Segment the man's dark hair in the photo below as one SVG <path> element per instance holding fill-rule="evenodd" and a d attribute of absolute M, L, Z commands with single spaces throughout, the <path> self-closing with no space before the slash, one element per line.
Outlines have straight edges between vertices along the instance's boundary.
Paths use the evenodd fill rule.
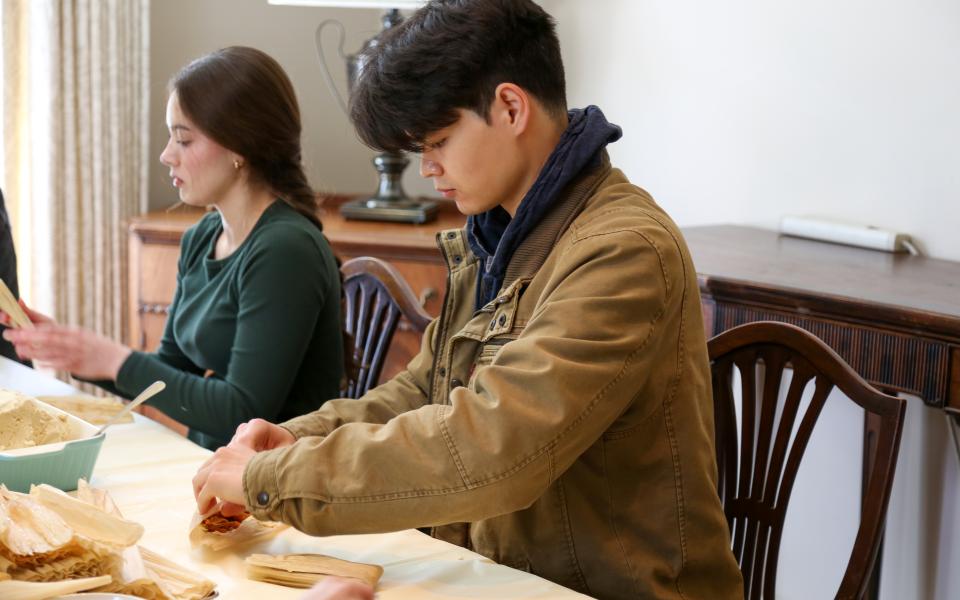
<path fill-rule="evenodd" d="M 514 83 L 533 95 L 551 114 L 564 115 L 566 111 L 565 77 L 554 20 L 532 0 L 433 0 L 400 25 L 385 31 L 374 46 L 365 51 L 361 76 L 351 95 L 351 118 L 362 141 L 378 150 L 419 152 L 428 134 L 453 124 L 458 119 L 458 109 L 469 109 L 488 120 L 497 85 L 506 82 Z"/>

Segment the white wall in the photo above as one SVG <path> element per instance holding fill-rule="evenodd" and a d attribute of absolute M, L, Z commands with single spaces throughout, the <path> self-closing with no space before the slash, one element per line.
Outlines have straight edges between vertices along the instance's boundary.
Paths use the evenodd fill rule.
<path fill-rule="evenodd" d="M 571 107 L 597 103 L 626 133 L 611 149 L 612 158 L 636 182 L 649 190 L 680 224 L 741 223 L 774 228 L 783 213 L 828 216 L 905 231 L 916 237 L 931 256 L 960 260 L 960 237 L 953 233 L 960 219 L 960 71 L 960 4 L 953 0 L 865 0 L 788 2 L 784 0 L 541 0 L 545 8 L 557 17 L 566 66 Z M 166 136 L 163 121 L 166 81 L 178 68 L 196 56 L 225 45 L 246 43 L 276 56 L 295 82 L 304 115 L 304 149 L 308 174 L 316 187 L 343 192 L 373 191 L 376 178 L 368 162 L 374 154 L 362 146 L 322 82 L 313 44 L 313 32 L 318 22 L 335 16 L 348 26 L 347 52 L 353 52 L 379 28 L 379 11 L 271 6 L 264 0 L 156 0 L 151 9 L 152 152 L 158 157 Z M 156 162 L 151 169 L 151 207 L 158 208 L 176 200 L 162 167 Z M 404 177 L 408 192 L 432 193 L 431 185 L 416 176 L 416 159 Z M 343 84 L 343 68 L 334 63 L 333 70 Z"/>
<path fill-rule="evenodd" d="M 370 161 L 375 154 L 358 141 L 348 120 L 324 85 L 314 44 L 314 33 L 318 23 L 333 17 L 344 23 L 347 31 L 346 53 L 356 52 L 365 40 L 380 30 L 379 11 L 279 6 L 268 5 L 266 0 L 154 0 L 151 5 L 151 157 L 158 158 L 168 137 L 165 123 L 166 85 L 171 76 L 192 59 L 216 49 L 231 45 L 247 45 L 261 49 L 277 59 L 291 78 L 300 102 L 304 131 L 303 141 L 304 161 L 311 184 L 321 190 L 344 193 L 375 192 L 377 183 L 376 173 Z M 157 159 L 150 165 L 150 208 L 158 211 L 176 202 L 177 196 L 164 168 Z M 330 68 L 345 92 L 345 67 L 336 54 L 335 32 L 328 30 L 325 35 Z M 406 172 L 404 182 L 409 194 L 433 193 L 433 186 L 417 176 L 418 161 L 414 160 Z"/>
<path fill-rule="evenodd" d="M 542 0 L 543 6 L 557 17 L 568 74 L 569 100 L 573 107 L 595 102 L 626 132 L 624 138 L 610 149 L 613 158 L 635 182 L 648 189 L 680 224 L 742 223 L 774 228 L 783 213 L 829 216 L 905 231 L 917 237 L 931 256 L 960 260 L 960 116 L 960 4 L 954 0 L 729 0 Z"/>

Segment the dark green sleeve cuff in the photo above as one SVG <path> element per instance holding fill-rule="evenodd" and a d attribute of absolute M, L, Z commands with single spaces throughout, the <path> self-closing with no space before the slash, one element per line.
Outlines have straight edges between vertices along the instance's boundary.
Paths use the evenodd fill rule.
<path fill-rule="evenodd" d="M 132 351 L 122 364 L 117 374 L 115 385 L 116 389 L 126 397 L 131 398 L 140 392 L 131 393 L 130 390 L 142 390 L 144 386 L 139 385 L 140 383 L 136 377 L 138 366 L 144 359 L 144 353 L 137 351 Z"/>

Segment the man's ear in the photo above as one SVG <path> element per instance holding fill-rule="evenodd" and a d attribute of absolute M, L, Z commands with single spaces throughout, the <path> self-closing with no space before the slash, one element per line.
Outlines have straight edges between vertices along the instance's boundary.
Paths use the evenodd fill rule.
<path fill-rule="evenodd" d="M 496 88 L 490 115 L 495 125 L 506 127 L 515 135 L 520 135 L 526 130 L 531 116 L 530 112 L 533 108 L 530 96 L 524 89 L 514 83 L 501 83 Z"/>

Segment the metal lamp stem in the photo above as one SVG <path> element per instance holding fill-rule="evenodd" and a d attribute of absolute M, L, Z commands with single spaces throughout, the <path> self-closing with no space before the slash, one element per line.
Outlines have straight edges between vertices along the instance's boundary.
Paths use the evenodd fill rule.
<path fill-rule="evenodd" d="M 380 178 L 376 194 L 369 198 L 350 201 L 341 206 L 341 214 L 348 219 L 425 223 L 435 218 L 438 210 L 437 203 L 429 200 L 409 198 L 403 190 L 402 181 L 403 172 L 410 161 L 404 154 L 395 152 L 382 152 L 372 160 Z M 317 28 L 316 43 L 321 65 L 328 85 L 342 107 L 347 109 L 330 77 L 321 43 L 322 31 L 327 24 L 335 23 L 340 29 L 339 51 L 346 63 L 349 95 L 360 78 L 366 61 L 365 51 L 379 43 L 376 36 L 366 41 L 361 51 L 352 55 L 344 55 L 342 51 L 344 35 L 343 25 L 335 21 L 326 21 Z M 403 19 L 398 9 L 389 9 L 382 17 L 383 31 L 400 24 Z"/>

